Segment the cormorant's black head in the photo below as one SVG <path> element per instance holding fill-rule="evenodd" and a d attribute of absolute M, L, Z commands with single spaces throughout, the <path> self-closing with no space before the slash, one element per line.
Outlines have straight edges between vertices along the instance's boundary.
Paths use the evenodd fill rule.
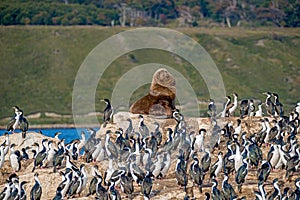
<path fill-rule="evenodd" d="M 199 161 L 197 155 L 196 151 L 195 153 L 193 153 L 192 157 L 195 161 Z"/>
<path fill-rule="evenodd" d="M 59 131 L 55 133 L 55 136 L 60 135 L 62 133 Z"/>
<path fill-rule="evenodd" d="M 103 101 L 107 104 L 110 104 L 110 100 L 105 98 L 106 99 L 101 100 Z"/>
<path fill-rule="evenodd" d="M 212 179 L 212 184 L 215 186 L 219 185 L 218 184 L 218 182 L 214 179 Z"/>
<path fill-rule="evenodd" d="M 44 139 L 43 138 L 42 143 L 44 143 L 48 141 L 48 139 Z"/>
<path fill-rule="evenodd" d="M 12 108 L 16 111 L 19 111 L 21 109 L 17 106 L 13 106 Z"/>
<path fill-rule="evenodd" d="M 199 130 L 199 133 L 203 132 L 206 133 L 206 129 L 202 128 Z"/>
<path fill-rule="evenodd" d="M 273 180 L 273 184 L 278 183 L 278 178 L 276 178 Z"/>
<path fill-rule="evenodd" d="M 19 179 L 19 178 L 16 173 L 14 173 L 9 176 L 9 180 L 11 183 L 13 179 Z"/>
<path fill-rule="evenodd" d="M 22 186 L 28 183 L 27 181 L 22 181 L 21 183 L 21 187 Z"/>
<path fill-rule="evenodd" d="M 57 191 L 58 193 L 62 191 L 62 187 L 58 186 L 60 187 L 57 187 Z"/>
<path fill-rule="evenodd" d="M 210 194 L 207 192 L 206 191 L 205 195 L 208 200 L 210 198 Z"/>
<path fill-rule="evenodd" d="M 81 164 L 80 166 L 80 170 L 83 170 L 81 169 L 85 167 L 85 164 Z"/>

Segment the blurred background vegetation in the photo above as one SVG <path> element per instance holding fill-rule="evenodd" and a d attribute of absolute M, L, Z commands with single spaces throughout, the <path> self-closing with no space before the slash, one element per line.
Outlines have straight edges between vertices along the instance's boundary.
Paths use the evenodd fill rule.
<path fill-rule="evenodd" d="M 192 27 L 199 26 L 241 26 L 248 27 L 265 26 L 288 27 L 300 27 L 300 4 L 298 0 L 194 0 L 127 0 L 123 1 L 117 0 L 1 0 L 0 5 L 0 24 L 5 25 L 98 25 L 109 26 L 113 25 L 130 26 L 170 26 L 175 27 L 188 26 Z"/>

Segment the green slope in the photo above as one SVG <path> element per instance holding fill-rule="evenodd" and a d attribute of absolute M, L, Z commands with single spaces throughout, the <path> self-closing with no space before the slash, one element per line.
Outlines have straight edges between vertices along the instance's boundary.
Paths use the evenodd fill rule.
<path fill-rule="evenodd" d="M 72 93 L 73 85 L 77 71 L 83 61 L 92 49 L 103 40 L 125 29 L 117 28 L 87 27 L 36 27 L 18 26 L 16 27 L 0 27 L 0 46 L 1 50 L 0 59 L 0 118 L 10 116 L 12 112 L 11 107 L 18 104 L 26 113 L 44 112 L 46 111 L 67 114 L 72 114 Z M 222 75 L 228 96 L 237 91 L 241 99 L 253 97 L 263 99 L 262 92 L 267 91 L 277 92 L 281 97 L 281 101 L 290 108 L 299 100 L 300 92 L 298 88 L 300 84 L 300 33 L 299 29 L 224 29 L 220 28 L 208 29 L 177 29 L 189 35 L 201 44 L 209 53 L 217 65 Z M 114 87 L 119 78 L 130 69 L 141 64 L 150 63 L 161 63 L 172 67 L 177 70 L 187 78 L 198 95 L 199 100 L 207 100 L 209 96 L 207 89 L 201 77 L 187 62 L 167 52 L 149 49 L 132 52 L 117 59 L 105 72 L 97 88 L 96 99 L 109 98 Z M 148 85 L 138 89 L 131 98 L 132 102 L 147 92 Z M 96 100 L 96 110 L 102 111 L 104 104 Z"/>

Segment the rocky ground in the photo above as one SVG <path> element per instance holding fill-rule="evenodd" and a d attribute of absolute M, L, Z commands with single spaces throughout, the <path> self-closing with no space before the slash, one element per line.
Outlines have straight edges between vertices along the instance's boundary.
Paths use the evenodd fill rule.
<path fill-rule="evenodd" d="M 172 164 L 168 174 L 165 178 L 158 180 L 154 180 L 153 188 L 152 192 L 151 199 L 183 199 L 186 194 L 177 184 L 175 177 L 176 153 L 172 157 Z M 53 198 L 57 187 L 61 181 L 61 178 L 58 172 L 53 174 L 53 168 L 35 169 L 39 174 L 39 178 L 43 188 L 42 199 L 44 200 Z M 47 138 L 56 142 L 57 144 L 58 141 L 52 138 L 47 137 L 38 133 L 29 132 L 25 140 L 22 140 L 20 134 L 14 134 L 10 135 L 11 142 L 17 144 L 17 149 L 32 145 L 35 142 L 41 143 L 42 139 Z M 285 170 L 273 170 L 270 175 L 265 187 L 266 192 L 270 191 L 273 186 L 271 184 L 274 178 L 279 178 L 279 184 L 282 191 L 287 186 L 294 189 L 294 180 L 300 176 L 298 171 L 295 173 L 290 182 L 284 179 L 285 174 Z M 248 199 L 255 199 L 254 192 L 257 188 L 257 169 L 250 169 L 247 180 L 243 187 L 243 191 L 239 194 L 239 198 L 244 196 Z M 28 195 L 34 183 L 33 173 L 31 171 L 33 167 L 33 158 L 26 161 L 22 161 L 22 168 L 17 174 L 21 181 L 25 180 L 30 182 L 25 187 Z M 205 199 L 204 192 L 211 192 L 211 183 L 207 175 L 203 187 L 203 194 L 199 193 L 198 189 L 189 181 L 187 193 L 197 199 Z M 106 128 L 102 128 L 97 134 L 97 137 L 103 137 L 107 129 L 111 129 L 113 131 L 120 127 L 125 129 L 128 124 L 123 121 L 129 115 L 122 113 L 116 118 L 114 118 L 114 124 L 109 124 Z M 176 121 L 172 119 L 157 119 L 150 117 L 146 117 L 145 122 L 151 130 L 153 128 L 152 123 L 157 120 L 161 126 L 161 130 L 165 133 L 166 127 L 173 127 Z M 257 117 L 252 119 L 243 119 L 242 124 L 243 130 L 250 134 L 256 133 L 260 128 Z M 209 121 L 206 117 L 199 119 L 187 119 L 189 129 L 193 129 L 197 131 L 201 128 L 209 129 Z M 0 191 L 3 190 L 5 181 L 12 172 L 7 156 L 3 169 L 2 167 L 3 176 L 0 175 Z M 106 160 L 98 163 L 87 163 L 85 168 L 91 181 L 91 167 L 95 164 L 99 166 L 102 176 L 108 164 Z M 141 194 L 139 186 L 135 185 L 135 191 L 132 199 L 143 199 Z M 213 154 L 212 164 L 216 159 L 219 150 L 225 152 L 225 146 L 223 142 L 220 149 L 216 149 Z M 75 199 L 95 199 L 95 197 L 84 197 L 87 193 L 87 188 L 82 195 Z M 134 126 L 137 126 L 138 122 L 138 117 L 135 115 L 130 115 L 129 117 L 133 118 Z M 237 191 L 233 174 L 228 181 L 234 186 L 236 191 Z M 236 118 L 230 118 L 222 123 L 226 123 L 232 120 L 233 125 L 236 126 Z M 269 147 L 263 146 L 264 160 L 266 157 Z M 82 158 L 73 162 L 78 166 L 84 162 Z M 219 189 L 223 178 L 222 172 L 220 173 L 218 178 L 219 182 Z M 0 144 L 2 144 L 5 139 L 2 135 L 0 138 Z M 127 199 L 121 191 L 120 191 L 123 199 Z M 206 142 L 209 139 L 209 135 L 206 136 Z M 198 156 L 201 158 L 201 152 Z"/>

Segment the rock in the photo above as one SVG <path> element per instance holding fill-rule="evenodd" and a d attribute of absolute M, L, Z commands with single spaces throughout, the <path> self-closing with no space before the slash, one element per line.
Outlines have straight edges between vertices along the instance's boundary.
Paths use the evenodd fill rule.
<path fill-rule="evenodd" d="M 175 109 L 175 102 L 176 92 L 175 79 L 165 68 L 161 68 L 154 73 L 152 80 L 151 86 L 148 94 L 137 101 L 130 107 L 130 112 L 134 114 L 152 115 L 159 116 L 164 116 L 168 118 L 172 118 L 172 110 Z"/>

